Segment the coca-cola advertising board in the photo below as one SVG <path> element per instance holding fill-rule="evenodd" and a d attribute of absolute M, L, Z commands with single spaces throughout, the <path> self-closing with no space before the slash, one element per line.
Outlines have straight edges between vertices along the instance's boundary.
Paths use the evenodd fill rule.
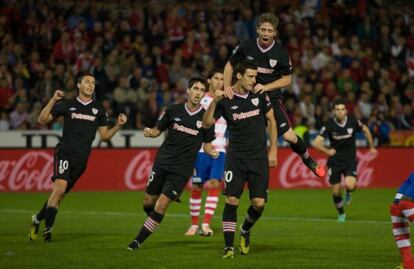
<path fill-rule="evenodd" d="M 115 191 L 144 190 L 157 150 L 156 148 L 137 148 L 133 149 L 94 149 L 89 160 L 87 170 L 75 186 L 75 191 Z M 53 150 L 4 149 L 0 149 L 0 192 L 50 191 L 52 186 L 51 178 L 53 171 Z M 367 150 L 358 150 L 358 187 L 389 187 L 396 188 L 414 169 L 414 148 L 380 148 L 377 155 L 373 155 Z M 277 168 L 270 169 L 270 188 L 322 188 L 329 187 L 328 178 L 318 179 L 304 165 L 299 157 L 289 149 L 278 149 L 278 164 Z M 326 165 L 326 156 L 311 150 L 312 155 L 322 164 Z"/>

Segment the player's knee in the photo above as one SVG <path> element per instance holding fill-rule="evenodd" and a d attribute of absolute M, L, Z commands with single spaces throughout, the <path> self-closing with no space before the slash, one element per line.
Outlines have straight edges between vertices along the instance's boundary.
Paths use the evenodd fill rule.
<path fill-rule="evenodd" d="M 262 211 L 264 208 L 265 203 L 264 199 L 259 199 L 261 200 L 253 200 L 251 204 L 251 205 L 254 209 L 258 211 Z"/>
<path fill-rule="evenodd" d="M 147 195 L 145 195 L 143 199 L 143 207 L 154 207 L 156 200 L 155 198 Z"/>
<path fill-rule="evenodd" d="M 230 204 L 231 205 L 236 205 L 236 207 L 239 203 L 239 199 L 236 197 L 232 196 L 228 196 L 227 198 L 226 196 L 226 203 Z"/>
<path fill-rule="evenodd" d="M 292 143 L 296 143 L 297 141 L 297 137 L 295 133 L 294 133 L 292 129 L 290 129 L 284 133 L 283 136 L 283 137 L 287 142 Z"/>
<path fill-rule="evenodd" d="M 206 185 L 205 187 L 209 189 L 215 189 L 220 187 L 220 181 L 219 181 L 215 179 L 207 181 Z"/>
<path fill-rule="evenodd" d="M 193 183 L 192 186 L 192 190 L 198 191 L 202 191 L 202 186 L 198 185 L 200 184 Z"/>

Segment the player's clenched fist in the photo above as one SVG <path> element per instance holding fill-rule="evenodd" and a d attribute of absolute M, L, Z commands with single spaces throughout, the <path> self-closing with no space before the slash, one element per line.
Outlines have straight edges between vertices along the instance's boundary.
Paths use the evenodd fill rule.
<path fill-rule="evenodd" d="M 65 96 L 64 92 L 60 90 L 56 90 L 54 93 L 53 97 L 52 97 L 56 102 L 60 100 Z"/>

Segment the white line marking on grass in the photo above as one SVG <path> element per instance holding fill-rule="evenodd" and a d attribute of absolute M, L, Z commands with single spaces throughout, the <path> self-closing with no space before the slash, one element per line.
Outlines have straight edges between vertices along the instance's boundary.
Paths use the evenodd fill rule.
<path fill-rule="evenodd" d="M 142 213 L 124 212 L 102 211 L 66 211 L 64 210 L 58 213 L 61 214 L 72 214 L 95 215 L 122 216 L 141 216 L 145 217 L 147 215 Z M 290 221 L 313 222 L 337 222 L 335 218 L 330 219 L 326 218 L 317 218 L 295 217 L 290 217 L 265 216 L 261 217 L 262 220 L 279 221 Z M 390 221 L 370 220 L 347 220 L 346 223 L 369 224 L 385 224 L 389 225 L 391 223 Z M 31 210 L 15 209 L 11 209 L 1 208 L 0 212 L 7 213 L 28 214 L 32 214 L 35 212 Z M 166 213 L 167 217 L 184 218 L 189 218 L 189 214 Z"/>

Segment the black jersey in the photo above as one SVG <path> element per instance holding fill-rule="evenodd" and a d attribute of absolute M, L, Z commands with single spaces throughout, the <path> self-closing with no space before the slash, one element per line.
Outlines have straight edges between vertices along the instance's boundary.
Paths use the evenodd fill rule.
<path fill-rule="evenodd" d="M 228 99 L 226 98 L 219 101 L 216 108 L 214 117 L 217 119 L 222 116 L 227 122 L 227 127 L 229 134 L 229 147 L 227 156 L 230 158 L 241 159 L 259 159 L 267 156 L 266 119 L 265 114 L 272 108 L 269 98 L 266 94 L 260 94 L 251 92 L 245 95 L 240 95 L 235 93 L 233 99 Z"/>
<path fill-rule="evenodd" d="M 205 109 L 201 107 L 195 111 L 190 111 L 186 104 L 177 104 L 169 106 L 160 116 L 157 123 L 157 128 L 161 131 L 168 129 L 168 135 L 158 151 L 154 166 L 156 165 L 162 169 L 184 175 L 190 177 L 192 173 L 195 160 L 203 141 L 207 143 L 214 141 L 214 125 L 208 129 L 202 128 L 202 119 Z"/>
<path fill-rule="evenodd" d="M 336 149 L 336 154 L 328 159 L 331 161 L 339 162 L 354 161 L 356 158 L 356 133 L 362 131 L 363 125 L 359 120 L 352 116 L 347 116 L 343 124 L 339 124 L 335 119 L 330 119 L 321 129 L 319 133 L 322 136 L 329 138 L 332 148 Z"/>
<path fill-rule="evenodd" d="M 292 65 L 290 59 L 286 50 L 276 41 L 269 47 L 265 49 L 260 47 L 258 39 L 251 39 L 242 42 L 234 49 L 229 61 L 234 66 L 241 60 L 245 58 L 254 59 L 258 65 L 258 74 L 256 78 L 257 83 L 263 84 L 267 84 L 279 79 L 283 76 L 292 74 Z M 282 93 L 280 89 L 268 92 L 267 92 L 273 104 L 277 99 L 282 99 Z"/>
<path fill-rule="evenodd" d="M 72 99 L 64 99 L 54 105 L 51 112 L 52 116 L 56 118 L 60 116 L 64 116 L 63 137 L 62 136 L 61 146 L 63 150 L 74 155 L 84 157 L 88 157 L 91 150 L 91 145 L 96 135 L 98 127 L 107 125 L 108 120 L 105 112 L 102 106 L 95 101 L 84 102 L 78 98 Z"/>

